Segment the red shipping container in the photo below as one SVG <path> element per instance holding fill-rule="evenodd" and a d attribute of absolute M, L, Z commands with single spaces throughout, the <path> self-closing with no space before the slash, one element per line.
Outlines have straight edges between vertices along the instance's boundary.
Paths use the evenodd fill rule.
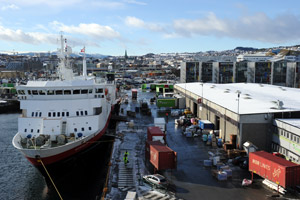
<path fill-rule="evenodd" d="M 146 141 L 145 146 L 145 159 L 148 160 L 150 159 L 150 145 L 160 145 L 164 146 L 164 144 L 163 144 L 159 141 Z"/>
<path fill-rule="evenodd" d="M 148 141 L 159 140 L 163 143 L 166 144 L 166 136 L 164 132 L 163 133 L 159 127 L 152 126 L 154 127 L 148 127 L 147 130 L 147 139 Z M 162 141 L 161 139 L 162 137 Z"/>
<path fill-rule="evenodd" d="M 150 144 L 150 161 L 154 167 L 158 170 L 171 169 L 175 169 L 177 166 L 177 153 L 165 145 Z"/>
<path fill-rule="evenodd" d="M 259 151 L 257 152 L 253 152 L 249 153 L 249 171 L 251 171 L 285 188 L 290 187 L 295 187 L 296 185 L 300 185 L 300 165 L 291 162 L 279 157 L 263 151 Z"/>

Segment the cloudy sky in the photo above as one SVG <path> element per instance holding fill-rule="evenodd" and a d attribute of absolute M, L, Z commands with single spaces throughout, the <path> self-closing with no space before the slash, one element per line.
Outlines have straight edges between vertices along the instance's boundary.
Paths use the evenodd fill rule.
<path fill-rule="evenodd" d="M 52 51 L 57 49 L 58 45 L 57 39 L 61 30 L 71 46 L 77 53 L 85 45 L 88 53 L 98 53 L 108 55 L 123 55 L 126 48 L 129 55 L 143 55 L 147 53 L 194 52 L 213 50 L 223 50 L 232 49 L 238 46 L 249 46 L 258 48 L 285 45 L 294 45 L 300 43 L 300 1 L 296 0 L 228 0 L 224 1 L 218 0 L 114 0 L 34 0 L 27 1 L 20 0 L 0 0 L 0 51 L 13 51 L 17 52 L 32 51 Z"/>

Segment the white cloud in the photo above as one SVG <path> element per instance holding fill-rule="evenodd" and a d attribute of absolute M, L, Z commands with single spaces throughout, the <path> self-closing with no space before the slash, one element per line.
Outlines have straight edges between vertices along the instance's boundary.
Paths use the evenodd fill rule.
<path fill-rule="evenodd" d="M 1 9 L 2 11 L 9 10 L 16 10 L 21 9 L 19 7 L 14 4 L 10 4 L 8 5 L 2 6 Z"/>
<path fill-rule="evenodd" d="M 157 23 L 147 23 L 140 19 L 135 17 L 129 16 L 128 15 L 125 19 L 125 24 L 128 26 L 139 28 L 146 29 L 151 31 L 160 32 L 166 32 L 165 28 L 161 25 Z"/>
<path fill-rule="evenodd" d="M 220 37 L 227 37 L 250 40 L 255 41 L 267 42 L 275 44 L 278 44 L 286 42 L 300 40 L 300 20 L 299 18 L 293 15 L 285 14 L 272 18 L 263 13 L 256 13 L 255 15 L 247 16 L 243 16 L 237 19 L 223 19 L 219 18 L 213 13 L 209 13 L 206 17 L 199 19 L 191 20 L 185 19 L 175 20 L 173 23 L 174 33 L 170 34 L 170 36 L 179 35 L 185 37 L 207 35 L 212 35 Z"/>
<path fill-rule="evenodd" d="M 14 30 L 6 28 L 2 26 L 0 26 L 0 40 L 10 41 L 17 42 L 21 42 L 31 44 L 38 44 L 45 43 L 52 44 L 56 44 L 56 39 L 58 37 L 52 34 L 48 34 L 36 32 L 27 32 L 29 33 L 24 32 L 21 30 Z"/>
<path fill-rule="evenodd" d="M 92 37 L 96 39 L 115 39 L 120 38 L 120 34 L 116 31 L 112 29 L 112 28 L 108 26 L 104 26 L 97 24 L 94 23 L 86 24 L 81 23 L 77 26 L 72 26 L 74 25 L 69 26 L 65 25 L 62 23 L 55 21 L 50 24 L 53 26 L 53 27 L 59 30 L 67 33 L 76 34 L 86 35 Z"/>

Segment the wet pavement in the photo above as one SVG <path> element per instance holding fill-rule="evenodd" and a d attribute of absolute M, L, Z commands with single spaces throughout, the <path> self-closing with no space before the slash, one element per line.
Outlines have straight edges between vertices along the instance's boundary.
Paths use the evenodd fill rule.
<path fill-rule="evenodd" d="M 208 152 L 223 152 L 222 148 L 214 149 L 212 147 L 206 146 L 200 137 L 188 138 L 181 134 L 181 127 L 175 126 L 175 120 L 179 117 L 172 117 L 169 113 L 166 135 L 167 143 L 170 148 L 177 152 L 177 170 L 167 170 L 160 173 L 168 179 L 171 185 L 168 191 L 155 189 L 141 180 L 142 175 L 151 174 L 153 169 L 146 164 L 145 159 L 145 144 L 148 126 L 154 126 L 154 117 L 165 117 L 166 110 L 157 108 L 155 104 L 150 104 L 149 101 L 156 93 L 144 92 L 138 91 L 138 97 L 137 101 L 131 101 L 130 91 L 126 91 L 130 103 L 121 105 L 122 115 L 126 116 L 126 110 L 135 111 L 135 107 L 139 106 L 139 100 L 146 99 L 151 110 L 151 115 L 144 115 L 138 112 L 136 113 L 136 117 L 128 117 L 128 120 L 133 120 L 134 125 L 127 123 L 121 122 L 117 125 L 116 132 L 117 138 L 115 142 L 111 160 L 112 166 L 110 170 L 107 199 L 125 199 L 127 191 L 132 191 L 136 192 L 139 199 L 220 199 L 224 200 L 229 199 L 267 199 L 267 195 L 273 195 L 272 191 L 264 187 L 261 183 L 262 179 L 256 176 L 253 184 L 248 187 L 242 187 L 241 183 L 244 178 L 251 179 L 251 174 L 246 170 L 241 169 L 236 166 L 231 166 L 233 173 L 232 177 L 225 181 L 219 181 L 212 175 L 210 167 L 204 167 L 203 161 L 209 158 Z M 127 149 L 129 153 L 129 163 L 125 166 L 123 159 L 124 153 Z"/>

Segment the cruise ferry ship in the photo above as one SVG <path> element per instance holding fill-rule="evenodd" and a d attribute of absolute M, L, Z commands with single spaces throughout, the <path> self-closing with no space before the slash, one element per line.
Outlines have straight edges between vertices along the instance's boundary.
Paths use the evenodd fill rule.
<path fill-rule="evenodd" d="M 50 81 L 30 81 L 25 85 L 21 85 L 17 86 L 18 97 L 22 111 L 22 115 L 18 118 L 18 131 L 12 141 L 14 147 L 22 152 L 27 159 L 36 167 L 41 171 L 42 165 L 47 166 L 54 164 L 67 159 L 86 150 L 96 144 L 99 139 L 103 136 L 108 126 L 112 111 L 116 102 L 116 89 L 113 74 L 109 74 L 103 79 L 87 75 L 85 55 L 83 59 L 83 73 L 79 76 L 74 76 L 68 60 L 68 50 L 65 49 L 66 41 L 61 35 L 60 63 L 58 67 L 60 76 L 58 80 Z"/>

